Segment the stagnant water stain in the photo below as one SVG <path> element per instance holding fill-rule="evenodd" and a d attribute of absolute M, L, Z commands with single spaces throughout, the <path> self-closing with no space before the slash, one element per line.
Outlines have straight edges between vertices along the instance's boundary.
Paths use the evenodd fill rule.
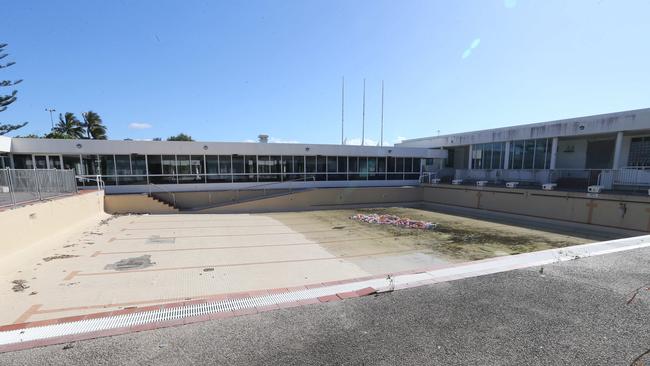
<path fill-rule="evenodd" d="M 151 255 L 144 255 L 142 256 L 123 259 L 112 264 L 105 265 L 105 270 L 114 270 L 118 271 L 127 270 L 142 269 L 150 267 L 157 263 L 151 261 Z"/>

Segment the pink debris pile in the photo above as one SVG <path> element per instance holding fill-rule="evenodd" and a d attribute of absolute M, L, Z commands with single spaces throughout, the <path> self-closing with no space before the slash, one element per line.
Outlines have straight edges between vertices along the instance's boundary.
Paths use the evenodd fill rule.
<path fill-rule="evenodd" d="M 383 214 L 384 215 L 374 214 L 355 214 L 349 218 L 371 224 L 388 225 L 414 229 L 431 230 L 436 228 L 437 224 L 429 222 L 417 220 L 412 220 L 408 218 L 401 218 L 395 215 Z"/>

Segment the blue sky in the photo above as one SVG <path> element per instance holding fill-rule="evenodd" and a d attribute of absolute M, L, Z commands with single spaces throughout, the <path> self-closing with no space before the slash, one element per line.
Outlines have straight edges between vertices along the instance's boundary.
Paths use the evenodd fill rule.
<path fill-rule="evenodd" d="M 442 134 L 631 109 L 650 107 L 650 2 L 613 0 L 531 1 L 520 0 L 432 1 L 166 1 L 41 0 L 4 2 L 0 42 L 9 43 L 9 58 L 18 64 L 0 73 L 2 79 L 23 78 L 17 102 L 0 115 L 1 123 L 29 121 L 29 125 L 16 134 L 43 133 L 51 128 L 46 106 L 79 114 L 89 108 L 101 114 L 113 139 L 166 137 L 184 131 L 198 140 L 237 141 L 254 140 L 259 133 L 268 133 L 273 140 L 317 143 L 340 143 L 341 76 L 345 76 L 345 137 L 355 142 L 361 138 L 362 84 L 366 77 L 366 139 L 380 140 L 380 82 L 385 79 L 385 141 L 391 144 L 400 139 Z"/>

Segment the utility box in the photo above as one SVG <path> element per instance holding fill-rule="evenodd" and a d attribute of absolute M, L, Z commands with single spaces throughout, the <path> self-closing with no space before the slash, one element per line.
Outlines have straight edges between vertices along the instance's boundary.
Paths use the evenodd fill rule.
<path fill-rule="evenodd" d="M 601 192 L 604 188 L 604 186 L 600 185 L 593 185 L 588 187 L 588 192 L 591 193 L 601 193 Z"/>
<path fill-rule="evenodd" d="M 517 187 L 519 183 L 520 182 L 506 182 L 506 187 L 509 188 L 517 188 Z"/>
<path fill-rule="evenodd" d="M 486 186 L 488 182 L 489 181 L 477 181 L 476 184 L 476 186 L 481 187 Z"/>
<path fill-rule="evenodd" d="M 463 181 L 462 179 L 454 179 L 453 181 L 452 179 L 452 184 L 455 185 L 461 185 Z"/>
<path fill-rule="evenodd" d="M 547 184 L 543 184 L 542 187 L 543 190 L 548 190 L 546 191 L 554 190 L 557 186 L 557 184 L 555 183 L 545 183 Z"/>
<path fill-rule="evenodd" d="M 440 178 L 435 178 L 431 179 L 430 183 L 433 184 L 438 184 L 442 181 L 441 180 Z"/>
<path fill-rule="evenodd" d="M 3 193 L 9 193 L 9 187 L 7 186 L 0 186 L 0 192 Z"/>

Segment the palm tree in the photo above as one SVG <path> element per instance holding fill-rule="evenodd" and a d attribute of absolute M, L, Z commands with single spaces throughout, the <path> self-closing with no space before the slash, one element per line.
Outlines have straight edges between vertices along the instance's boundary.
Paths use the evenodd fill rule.
<path fill-rule="evenodd" d="M 61 114 L 59 116 L 59 121 L 53 129 L 52 136 L 58 136 L 53 138 L 60 138 L 61 135 L 65 138 L 78 139 L 83 138 L 83 128 L 81 123 L 72 112 L 66 112 L 65 115 Z"/>
<path fill-rule="evenodd" d="M 84 122 L 82 125 L 86 130 L 87 138 L 98 139 L 103 140 L 107 139 L 106 130 L 106 126 L 104 126 L 101 118 L 98 113 L 91 111 L 87 111 L 89 112 L 82 113 L 82 115 Z"/>

